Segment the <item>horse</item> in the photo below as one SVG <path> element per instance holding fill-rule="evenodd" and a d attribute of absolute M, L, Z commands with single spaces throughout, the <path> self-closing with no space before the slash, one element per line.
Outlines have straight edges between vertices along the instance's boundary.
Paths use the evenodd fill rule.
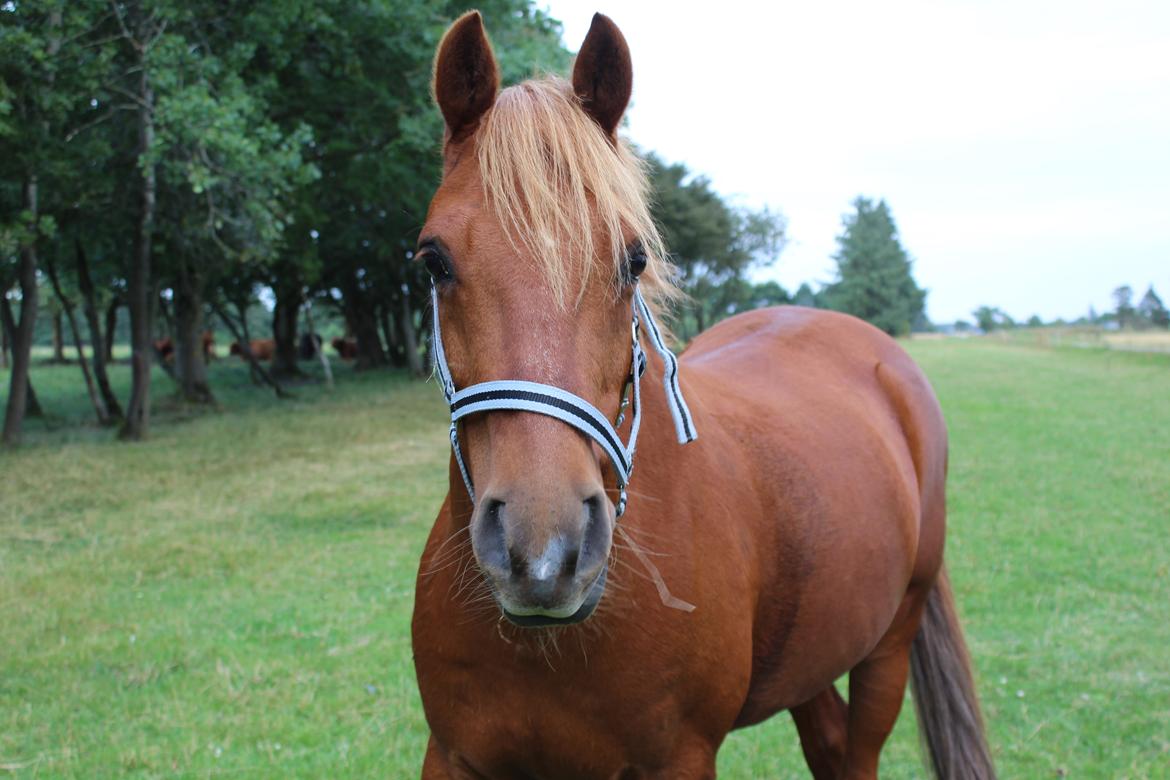
<path fill-rule="evenodd" d="M 545 76 L 501 90 L 499 68 L 478 12 L 454 21 L 437 47 L 433 92 L 444 121 L 442 177 L 420 233 L 416 258 L 432 276 L 433 347 L 438 378 L 452 406 L 450 485 L 420 558 L 412 623 L 414 669 L 430 734 L 420 770 L 423 778 L 714 778 L 717 752 L 727 733 L 789 710 L 814 778 L 874 778 L 910 677 L 932 771 L 941 779 L 995 777 L 944 557 L 947 434 L 939 405 L 923 373 L 891 337 L 846 314 L 792 307 L 757 310 L 727 319 L 693 339 L 675 364 L 657 321 L 678 296 L 673 269 L 649 211 L 645 170 L 616 132 L 633 88 L 629 46 L 612 20 L 596 14 L 568 80 Z M 848 704 L 833 683 L 848 674 Z"/>
<path fill-rule="evenodd" d="M 275 343 L 274 339 L 252 339 L 249 343 L 251 353 L 254 358 L 259 361 L 267 361 L 272 359 L 275 351 Z M 229 354 L 234 356 L 239 355 L 244 361 L 248 359 L 238 341 L 233 341 L 229 348 Z"/>

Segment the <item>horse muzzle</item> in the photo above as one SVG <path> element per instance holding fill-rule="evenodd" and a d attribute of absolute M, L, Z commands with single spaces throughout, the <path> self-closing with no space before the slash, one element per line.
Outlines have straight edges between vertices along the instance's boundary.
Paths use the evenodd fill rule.
<path fill-rule="evenodd" d="M 613 526 L 611 505 L 602 492 L 581 502 L 574 502 L 557 513 L 540 506 L 525 510 L 523 502 L 502 500 L 485 494 L 473 518 L 471 532 L 473 550 L 477 561 L 504 616 L 517 625 L 528 627 L 563 625 L 581 622 L 592 615 L 604 592 Z M 542 528 L 537 521 L 542 518 L 555 520 Z"/>

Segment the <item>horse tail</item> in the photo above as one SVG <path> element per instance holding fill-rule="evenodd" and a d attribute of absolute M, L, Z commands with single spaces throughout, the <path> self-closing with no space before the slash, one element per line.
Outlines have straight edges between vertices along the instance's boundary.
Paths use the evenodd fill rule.
<path fill-rule="evenodd" d="M 918 717 L 921 738 L 936 776 L 940 780 L 994 780 L 995 774 L 972 675 L 970 658 L 959 623 L 949 579 L 944 566 L 927 600 L 921 624 L 911 649 L 911 673 L 913 697 Z"/>

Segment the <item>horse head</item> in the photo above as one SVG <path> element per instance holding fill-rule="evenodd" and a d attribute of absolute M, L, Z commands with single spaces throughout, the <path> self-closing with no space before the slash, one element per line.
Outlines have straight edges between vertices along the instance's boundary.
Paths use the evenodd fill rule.
<path fill-rule="evenodd" d="M 576 59 L 571 81 L 545 77 L 500 90 L 500 71 L 477 11 L 457 19 L 440 43 L 434 66 L 434 94 L 445 121 L 442 179 L 421 232 L 416 259 L 425 264 L 434 282 L 435 311 L 442 334 L 436 345 L 453 388 L 498 381 L 556 387 L 584 401 L 609 421 L 615 421 L 631 373 L 632 329 L 640 295 L 650 309 L 678 293 L 647 203 L 647 183 L 641 164 L 615 132 L 631 95 L 631 61 L 624 37 L 608 17 L 597 15 Z M 591 615 L 604 590 L 620 484 L 597 439 L 546 412 L 521 411 L 514 405 L 463 418 L 453 438 L 465 474 L 467 493 L 452 479 L 452 499 L 475 496 L 464 504 L 474 557 L 499 606 L 512 622 L 536 626 L 579 621 Z"/>

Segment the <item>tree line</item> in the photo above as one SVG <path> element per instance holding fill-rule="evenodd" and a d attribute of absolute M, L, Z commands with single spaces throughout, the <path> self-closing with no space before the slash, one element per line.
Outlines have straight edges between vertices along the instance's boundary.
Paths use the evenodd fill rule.
<path fill-rule="evenodd" d="M 163 364 L 185 402 L 206 404 L 214 399 L 202 347 L 202 333 L 211 328 L 230 333 L 256 377 L 283 395 L 282 383 L 299 376 L 298 340 L 325 320 L 338 322 L 352 343 L 357 370 L 395 366 L 423 376 L 427 368 L 428 278 L 409 260 L 440 172 L 441 119 L 429 96 L 431 56 L 442 33 L 463 4 L 409 0 L 281 0 L 192 3 L 176 0 L 8 0 L 0 5 L 0 358 L 12 364 L 2 440 L 17 442 L 26 410 L 37 406 L 29 369 L 39 313 L 49 307 L 57 344 L 71 342 L 97 419 L 133 441 L 149 433 L 152 365 Z M 886 203 L 858 199 L 839 239 L 839 278 L 816 294 L 806 285 L 793 296 L 775 282 L 752 282 L 752 271 L 775 262 L 786 244 L 786 223 L 781 213 L 739 208 L 716 192 L 709 179 L 647 151 L 643 154 L 653 187 L 654 212 L 689 297 L 679 313 L 678 329 L 685 340 L 726 316 L 758 306 L 796 302 L 851 311 L 896 334 L 922 320 L 924 293 L 916 286 Z M 493 35 L 505 84 L 568 68 L 572 55 L 562 45 L 560 24 L 526 0 L 487 0 L 479 4 Z M 127 399 L 114 394 L 108 377 L 116 333 L 130 343 L 131 390 Z M 261 362 L 249 346 L 257 335 L 273 339 L 271 362 Z M 173 350 L 164 364 L 157 345 L 164 336 Z"/>
<path fill-rule="evenodd" d="M 1151 283 L 1138 303 L 1134 304 L 1134 289 L 1127 284 L 1113 289 L 1114 310 L 1099 313 L 1091 305 L 1087 314 L 1070 322 L 1060 319 L 1047 323 L 1037 315 L 1033 315 L 1023 322 L 1018 322 L 1000 308 L 986 305 L 980 306 L 972 312 L 974 323 L 981 331 L 986 332 L 1023 327 L 1042 327 L 1046 325 L 1082 325 L 1129 330 L 1143 330 L 1170 329 L 1170 313 Z M 953 325 L 956 331 L 969 331 L 973 328 L 970 322 L 960 320 Z"/>

